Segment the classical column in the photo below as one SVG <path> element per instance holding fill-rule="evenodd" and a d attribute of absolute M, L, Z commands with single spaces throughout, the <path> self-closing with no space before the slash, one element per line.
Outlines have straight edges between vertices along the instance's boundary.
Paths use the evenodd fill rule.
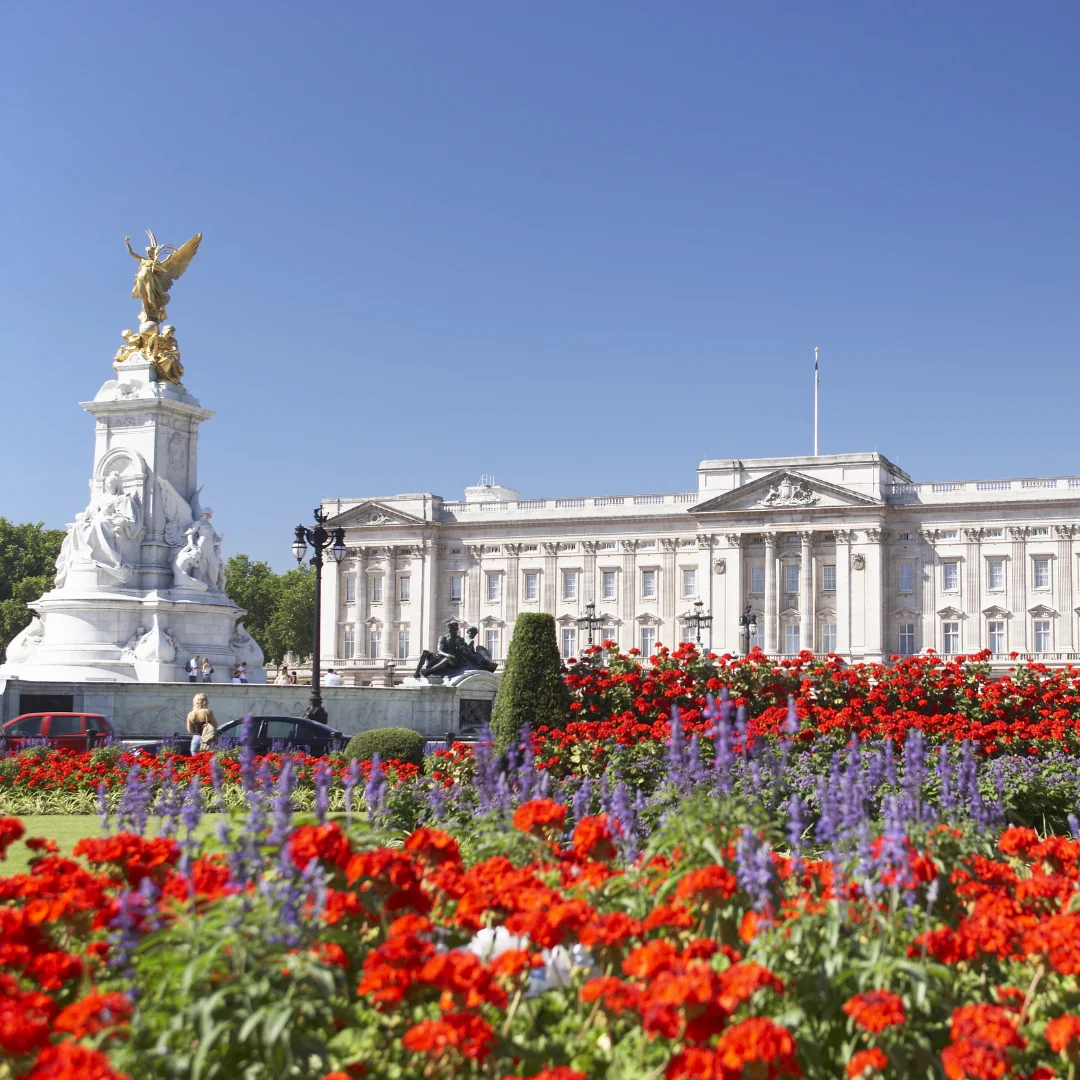
<path fill-rule="evenodd" d="M 367 569 L 367 556 L 370 549 L 362 546 L 356 548 L 355 569 L 356 576 L 354 613 L 356 622 L 354 637 L 354 657 L 358 662 L 367 657 L 366 635 L 367 629 L 366 621 L 369 615 Z"/>
<path fill-rule="evenodd" d="M 763 534 L 765 553 L 765 642 L 764 649 L 770 656 L 778 652 L 778 617 L 776 549 L 777 533 L 767 532 Z"/>
<path fill-rule="evenodd" d="M 808 529 L 799 532 L 801 561 L 800 578 L 800 646 L 802 650 L 816 651 L 814 598 L 815 592 L 814 570 L 812 552 L 814 533 Z"/>
<path fill-rule="evenodd" d="M 341 567 L 333 558 L 326 558 L 324 562 L 322 573 L 322 588 L 320 618 L 320 656 L 314 662 L 327 661 L 332 667 L 338 651 L 338 631 L 340 617 L 339 602 Z"/>
<path fill-rule="evenodd" d="M 1010 649 L 1020 652 L 1027 652 L 1029 648 L 1028 640 L 1027 589 L 1026 540 L 1031 528 L 1027 526 L 1014 526 L 1009 528 L 1011 544 L 1011 565 L 1012 587 L 1011 605 L 1012 617 L 1010 628 Z"/>
<path fill-rule="evenodd" d="M 725 615 L 719 646 L 722 651 L 736 655 L 740 654 L 740 629 L 739 620 L 745 608 L 745 601 L 743 581 L 743 536 L 737 533 L 726 533 L 727 552 L 716 561 L 723 564 L 723 594 L 725 598 Z"/>
<path fill-rule="evenodd" d="M 424 553 L 424 567 L 422 587 L 422 607 L 420 617 L 420 629 L 421 639 L 416 648 L 417 653 L 425 649 L 432 649 L 436 647 L 439 635 L 438 614 L 438 604 L 439 546 L 436 538 L 423 541 Z"/>
<path fill-rule="evenodd" d="M 851 545 L 852 539 L 850 531 L 844 527 L 835 531 L 836 551 L 836 619 L 837 653 L 849 660 L 851 656 L 851 572 L 852 560 Z"/>
<path fill-rule="evenodd" d="M 719 565 L 718 561 L 714 563 L 713 548 L 715 537 L 710 534 L 697 534 L 696 540 L 699 556 L 697 566 L 697 594 L 705 603 L 708 612 L 713 618 L 702 644 L 703 651 L 707 654 L 715 651 L 713 643 L 717 634 L 722 638 L 723 634 L 723 621 L 726 611 L 722 589 L 714 587 L 723 577 L 716 572 Z M 702 579 L 702 574 L 706 575 L 706 580 Z M 726 571 L 726 562 L 722 568 Z"/>
<path fill-rule="evenodd" d="M 864 657 L 870 661 L 880 662 L 883 658 L 883 645 L 882 634 L 883 626 L 884 588 L 882 549 L 884 534 L 880 528 L 865 529 L 866 545 L 864 553 Z"/>
<path fill-rule="evenodd" d="M 424 548 L 422 543 L 412 545 L 408 550 L 410 561 L 410 599 L 407 607 L 402 607 L 402 619 L 408 618 L 409 642 L 409 658 L 418 658 L 424 646 L 420 639 L 422 635 L 421 625 L 424 602 L 423 598 L 424 566 Z"/>
<path fill-rule="evenodd" d="M 943 644 L 938 640 L 937 592 L 936 545 L 939 534 L 938 529 L 926 529 L 918 532 L 925 546 L 920 549 L 919 571 L 922 582 L 922 636 L 918 644 L 920 649 L 933 648 L 940 652 Z M 925 554 L 929 547 L 929 556 Z"/>
<path fill-rule="evenodd" d="M 673 650 L 679 646 L 678 613 L 677 604 L 680 593 L 676 581 L 676 554 L 678 547 L 678 540 L 674 538 L 662 538 L 660 542 L 662 551 L 661 562 L 662 571 L 660 616 L 663 622 L 665 637 L 661 637 L 661 641 Z"/>
<path fill-rule="evenodd" d="M 619 644 L 622 651 L 639 645 L 636 633 L 635 615 L 638 589 L 635 553 L 637 546 L 637 540 L 621 540 L 621 546 L 623 554 L 621 580 L 619 584 L 620 631 Z"/>
<path fill-rule="evenodd" d="M 463 599 L 463 610 L 467 624 L 475 627 L 479 630 L 482 611 L 484 580 L 482 569 L 483 545 L 467 545 L 465 549 L 471 560 L 467 576 L 467 588 L 466 595 Z M 484 642 L 478 638 L 478 645 Z"/>
<path fill-rule="evenodd" d="M 397 622 L 396 617 L 397 591 L 395 547 L 388 544 L 384 549 L 385 553 L 385 566 L 383 578 L 383 637 L 380 657 L 386 659 L 393 655 L 391 642 L 396 634 Z"/>
<path fill-rule="evenodd" d="M 581 545 L 583 553 L 583 578 L 581 585 L 580 599 L 582 603 L 600 600 L 597 593 L 596 570 L 596 557 L 598 549 L 598 541 L 583 541 Z"/>
<path fill-rule="evenodd" d="M 967 528 L 962 531 L 965 539 L 965 574 L 963 604 L 963 609 L 967 615 L 963 644 L 964 653 L 972 653 L 985 647 L 983 619 L 981 613 L 981 602 L 982 594 L 981 583 L 982 561 L 980 557 L 980 546 L 984 530 L 980 528 Z"/>
<path fill-rule="evenodd" d="M 542 565 L 541 597 L 540 610 L 554 615 L 557 614 L 557 585 L 556 580 L 557 570 L 558 542 L 544 542 L 541 546 L 543 554 Z"/>
<path fill-rule="evenodd" d="M 506 574 L 504 585 L 503 617 L 505 622 L 505 641 L 501 642 L 502 655 L 506 657 L 519 608 L 519 599 L 520 577 L 519 560 L 522 545 L 517 543 L 505 544 L 506 557 Z"/>
<path fill-rule="evenodd" d="M 1067 652 L 1073 651 L 1073 570 L 1072 539 L 1076 531 L 1076 526 L 1070 524 L 1054 526 L 1057 539 L 1057 564 L 1055 573 L 1058 601 L 1057 606 L 1060 614 L 1055 645 L 1056 651 Z"/>

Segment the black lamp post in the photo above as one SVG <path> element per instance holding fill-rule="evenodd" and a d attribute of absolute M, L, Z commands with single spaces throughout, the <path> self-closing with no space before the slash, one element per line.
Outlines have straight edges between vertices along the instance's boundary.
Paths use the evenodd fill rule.
<path fill-rule="evenodd" d="M 740 631 L 740 637 L 743 648 L 744 655 L 748 655 L 751 649 L 751 640 L 756 634 L 756 616 L 748 603 L 745 610 L 739 619 Z"/>
<path fill-rule="evenodd" d="M 321 582 L 324 554 L 327 550 L 336 563 L 340 564 L 347 554 L 343 528 L 336 528 L 331 535 L 324 527 L 329 517 L 320 506 L 314 510 L 315 525 L 311 529 L 300 524 L 296 527 L 292 551 L 298 563 L 303 562 L 309 543 L 314 551 L 309 563 L 315 568 L 315 606 L 314 617 L 311 698 L 306 715 L 309 719 L 325 724 L 328 720 L 328 715 L 323 707 L 320 686 L 321 619 Z"/>
<path fill-rule="evenodd" d="M 699 598 L 694 602 L 694 611 L 683 616 L 684 622 L 689 629 L 693 631 L 699 653 L 701 648 L 701 634 L 703 629 L 711 628 L 713 618 L 712 614 L 705 614 L 703 601 Z"/>
<path fill-rule="evenodd" d="M 602 628 L 603 624 L 603 618 L 596 615 L 594 601 L 590 599 L 585 606 L 585 614 L 576 620 L 579 630 L 587 631 L 588 637 L 588 645 L 591 647 L 594 643 L 594 635 L 595 631 Z"/>

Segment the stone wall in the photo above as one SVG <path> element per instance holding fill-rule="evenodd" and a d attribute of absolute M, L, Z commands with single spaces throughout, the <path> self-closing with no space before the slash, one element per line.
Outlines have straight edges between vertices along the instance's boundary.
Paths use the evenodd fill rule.
<path fill-rule="evenodd" d="M 205 690 L 220 723 L 248 714 L 301 716 L 309 704 L 310 687 L 296 686 L 170 683 L 155 684 L 34 682 L 10 679 L 0 685 L 0 721 L 4 722 L 26 711 L 43 711 L 23 704 L 30 696 L 72 696 L 72 711 L 98 712 L 110 719 L 121 733 L 158 735 L 182 731 L 195 692 Z M 450 731 L 460 732 L 469 726 L 468 721 L 489 712 L 494 696 L 494 679 L 486 675 L 482 681 L 474 677 L 474 685 L 426 685 L 410 687 L 327 687 L 321 692 L 331 725 L 347 735 L 374 728 L 393 726 L 409 728 L 436 739 Z"/>

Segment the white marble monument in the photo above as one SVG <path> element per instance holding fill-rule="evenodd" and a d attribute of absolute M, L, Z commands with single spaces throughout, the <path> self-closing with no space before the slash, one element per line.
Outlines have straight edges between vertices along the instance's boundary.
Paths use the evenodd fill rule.
<path fill-rule="evenodd" d="M 152 237 L 147 259 L 141 258 L 135 293 L 143 302 L 138 335 L 128 331 L 114 362 L 117 377 L 105 382 L 92 401 L 80 403 L 95 419 L 95 448 L 88 503 L 69 526 L 59 557 L 54 588 L 29 606 L 37 613 L 31 624 L 10 642 L 0 678 L 54 681 L 168 682 L 186 680 L 185 664 L 194 655 L 207 658 L 215 669 L 214 681 L 228 681 L 234 663 L 247 662 L 249 682 L 265 682 L 262 652 L 243 626 L 244 612 L 226 596 L 222 540 L 211 522 L 212 510 L 202 504 L 197 477 L 198 426 L 211 416 L 179 381 L 183 372 L 172 327 L 159 327 L 170 287 L 198 248 L 198 237 L 158 262 L 163 249 Z"/>

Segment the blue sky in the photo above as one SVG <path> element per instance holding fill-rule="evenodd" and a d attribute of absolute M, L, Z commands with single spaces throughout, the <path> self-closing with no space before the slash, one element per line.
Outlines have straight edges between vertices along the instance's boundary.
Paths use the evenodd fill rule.
<path fill-rule="evenodd" d="M 2 515 L 61 526 L 85 503 L 93 420 L 78 407 L 109 376 L 120 330 L 137 320 L 123 238 L 148 228 L 175 244 L 202 229 L 205 243 L 170 304 L 191 391 L 217 415 L 202 428 L 200 477 L 228 547 L 287 567 L 292 526 L 322 497 L 430 490 L 452 499 L 485 472 L 531 496 L 693 490 L 699 459 L 808 453 L 812 444 L 812 347 L 822 348 L 821 451 L 882 450 L 919 480 L 1077 474 L 1080 208 L 1080 8 L 1071 3 L 671 3 L 458 1 L 421 3 L 8 4 L 0 18 L 0 198 L 5 209 L 0 275 Z"/>

